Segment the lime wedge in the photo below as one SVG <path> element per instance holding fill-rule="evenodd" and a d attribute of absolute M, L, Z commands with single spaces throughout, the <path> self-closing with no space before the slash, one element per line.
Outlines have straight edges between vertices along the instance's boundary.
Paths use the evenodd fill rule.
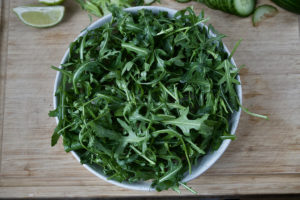
<path fill-rule="evenodd" d="M 64 15 L 64 10 L 65 10 L 64 6 L 55 6 L 47 7 L 21 6 L 13 9 L 13 10 L 18 17 L 19 17 L 21 21 L 27 25 L 34 27 L 41 28 L 50 27 L 55 25 L 59 23 L 62 19 Z"/>
<path fill-rule="evenodd" d="M 53 6 L 54 5 L 58 5 L 62 4 L 64 0 L 39 0 L 39 2 L 47 5 Z"/>

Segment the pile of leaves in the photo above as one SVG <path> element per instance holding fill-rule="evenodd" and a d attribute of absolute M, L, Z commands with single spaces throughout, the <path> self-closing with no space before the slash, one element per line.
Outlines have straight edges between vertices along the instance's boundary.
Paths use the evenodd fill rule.
<path fill-rule="evenodd" d="M 236 76 L 240 70 L 230 63 L 231 56 L 224 52 L 224 46 L 221 40 L 225 35 L 219 34 L 211 38 L 208 33 L 214 28 L 202 28 L 198 25 L 206 20 L 201 12 L 198 17 L 190 7 L 177 12 L 175 16 L 170 19 L 165 11 L 155 14 L 147 10 L 141 10 L 136 14 L 128 13 L 113 7 L 112 12 L 113 16 L 112 21 L 99 28 L 90 31 L 70 44 L 69 59 L 60 68 L 52 67 L 61 72 L 62 78 L 56 94 L 59 103 L 57 108 L 49 113 L 51 117 L 58 117 L 59 121 L 52 137 L 52 145 L 56 144 L 61 135 L 63 139 L 63 144 L 66 152 L 74 150 L 80 155 L 81 162 L 87 164 L 101 166 L 104 172 L 109 178 L 120 182 L 125 181 L 131 182 L 151 180 L 153 186 L 159 191 L 171 188 L 177 191 L 180 184 L 189 189 L 182 181 L 185 173 L 191 172 L 191 166 L 210 150 L 217 150 L 224 139 L 235 139 L 230 133 L 229 121 L 233 112 L 238 110 L 240 106 L 235 88 L 238 83 Z"/>

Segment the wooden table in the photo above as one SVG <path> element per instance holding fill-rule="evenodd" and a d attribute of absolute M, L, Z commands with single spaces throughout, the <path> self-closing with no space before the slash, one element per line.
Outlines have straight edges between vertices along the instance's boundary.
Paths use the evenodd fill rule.
<path fill-rule="evenodd" d="M 161 0 L 161 6 L 178 9 L 192 4 L 197 12 L 204 9 L 212 24 L 221 32 L 229 36 L 224 41 L 231 50 L 237 40 L 243 37 L 243 41 L 235 55 L 235 59 L 238 65 L 246 64 L 247 68 L 241 71 L 243 90 L 244 105 L 252 111 L 270 116 L 270 121 L 258 119 L 243 113 L 237 132 L 237 140 L 233 142 L 219 161 L 203 175 L 188 183 L 201 195 L 278 194 L 300 194 L 300 58 L 299 19 L 297 15 L 289 13 L 281 9 L 278 15 L 265 21 L 257 29 L 251 25 L 251 18 L 242 19 L 231 15 L 209 9 L 205 6 L 195 2 L 184 4 L 177 3 L 173 0 Z M 55 125 L 55 120 L 47 115 L 52 106 L 52 96 L 55 72 L 49 68 L 53 65 L 58 66 L 61 59 L 69 44 L 81 30 L 89 24 L 88 15 L 78 7 L 72 0 L 65 1 L 66 13 L 62 23 L 52 28 L 44 29 L 37 29 L 24 25 L 11 10 L 15 7 L 37 1 L 0 0 L 1 29 L 0 42 L 1 47 L 0 66 L 1 77 L 0 86 L 0 183 L 0 197 L 53 197 L 74 196 L 78 197 L 89 196 L 109 197 L 114 196 L 152 196 L 177 195 L 174 191 L 154 192 L 141 192 L 124 189 L 107 183 L 97 178 L 81 166 L 71 154 L 65 154 L 61 143 L 51 149 L 50 144 L 50 138 Z M 182 194 L 190 195 L 188 191 L 182 190 Z"/>

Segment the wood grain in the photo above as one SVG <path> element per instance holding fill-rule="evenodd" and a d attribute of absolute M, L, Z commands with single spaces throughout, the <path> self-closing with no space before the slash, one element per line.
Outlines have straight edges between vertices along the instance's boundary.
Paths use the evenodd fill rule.
<path fill-rule="evenodd" d="M 5 89 L 6 77 L 7 51 L 8 41 L 7 43 L 8 37 L 8 23 L 9 19 L 8 15 L 9 7 L 9 3 L 2 1 L 0 1 L 0 142 L 0 165 L 1 167 L 2 155 L 2 143 L 3 133 L 4 109 Z"/>
<path fill-rule="evenodd" d="M 194 6 L 196 13 L 205 8 L 206 15 L 210 17 L 210 22 L 221 32 L 228 36 L 224 41 L 231 50 L 237 40 L 244 38 L 242 43 L 234 57 L 238 65 L 244 64 L 248 67 L 241 71 L 244 105 L 252 111 L 270 116 L 270 121 L 262 120 L 243 114 L 237 132 L 238 139 L 232 143 L 226 152 L 216 164 L 203 175 L 188 184 L 202 195 L 267 194 L 300 194 L 300 106 L 299 102 L 300 94 L 300 49 L 298 16 L 287 12 L 281 9 L 278 15 L 265 21 L 258 27 L 253 27 L 250 18 L 240 18 L 218 11 L 212 10 L 196 2 L 181 4 L 171 0 L 161 0 L 161 6 L 177 9 L 181 9 L 189 5 Z M 172 191 L 156 192 L 140 192 L 127 190 L 107 183 L 97 178 L 82 167 L 71 155 L 64 152 L 61 142 L 56 147 L 50 148 L 50 138 L 55 125 L 54 119 L 48 117 L 47 113 L 52 107 L 52 95 L 55 73 L 49 66 L 53 65 L 57 66 L 69 44 L 89 23 L 89 17 L 72 1 L 65 1 L 66 13 L 62 23 L 52 28 L 44 29 L 37 29 L 23 25 L 10 10 L 14 7 L 36 1 L 12 1 L 1 1 L 1 43 L 0 124 L 2 135 L 1 139 L 0 176 L 0 197 L 63 197 L 67 196 L 80 197 L 87 196 L 92 197 L 127 196 L 178 195 Z M 183 194 L 190 195 L 187 191 L 183 190 Z"/>

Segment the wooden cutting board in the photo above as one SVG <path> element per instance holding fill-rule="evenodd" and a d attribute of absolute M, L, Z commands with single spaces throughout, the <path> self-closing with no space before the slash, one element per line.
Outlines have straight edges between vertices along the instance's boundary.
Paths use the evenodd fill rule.
<path fill-rule="evenodd" d="M 224 41 L 230 50 L 241 37 L 243 41 L 234 57 L 238 65 L 244 64 L 248 67 L 241 71 L 241 76 L 243 87 L 243 105 L 254 112 L 270 116 L 270 121 L 255 118 L 243 113 L 237 132 L 237 140 L 233 142 L 219 161 L 203 175 L 187 184 L 203 195 L 268 194 L 277 194 L 300 193 L 300 58 L 299 19 L 297 15 L 289 13 L 281 9 L 278 15 L 265 21 L 258 27 L 252 27 L 251 18 L 240 18 L 210 9 L 205 6 L 195 2 L 184 4 L 177 3 L 173 0 L 162 0 L 160 5 L 178 10 L 192 4 L 198 13 L 202 8 L 216 29 L 228 36 Z M 55 125 L 55 120 L 47 115 L 53 105 L 52 96 L 55 73 L 49 66 L 53 65 L 58 66 L 61 59 L 69 44 L 89 23 L 88 15 L 73 1 L 69 0 L 65 1 L 66 13 L 62 23 L 52 28 L 44 29 L 37 29 L 26 26 L 13 14 L 12 9 L 17 6 L 33 3 L 35 0 L 23 1 L 12 0 L 8 1 L 1 0 L 0 5 L 1 28 L 0 43 L 1 47 L 0 66 L 1 77 L 0 84 L 0 192 L 0 197 L 56 197 L 73 196 L 80 197 L 87 196 L 91 197 L 130 196 L 152 196 L 177 195 L 174 191 L 154 192 L 141 192 L 128 190 L 109 184 L 93 175 L 85 169 L 69 154 L 65 153 L 61 144 L 50 148 L 50 138 Z M 182 194 L 191 195 L 186 190 L 182 190 Z"/>

